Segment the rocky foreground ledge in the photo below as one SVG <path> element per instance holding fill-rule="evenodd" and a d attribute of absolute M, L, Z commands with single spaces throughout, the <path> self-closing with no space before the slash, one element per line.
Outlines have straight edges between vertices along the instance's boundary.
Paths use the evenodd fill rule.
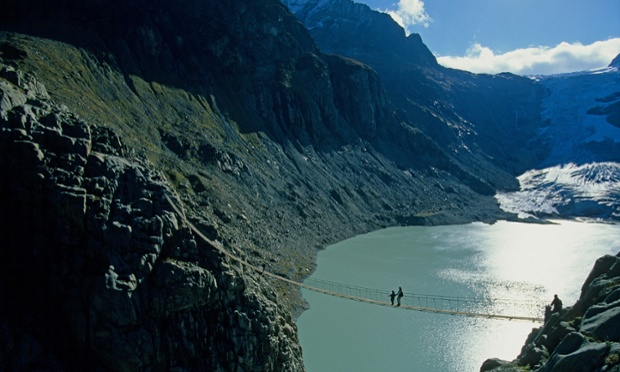
<path fill-rule="evenodd" d="M 580 298 L 574 305 L 552 315 L 541 328 L 535 328 L 528 337 L 520 355 L 512 362 L 496 359 L 489 359 L 484 362 L 480 370 L 482 372 L 502 372 L 527 370 L 544 372 L 589 371 L 620 371 L 620 260 L 618 256 L 607 255 L 598 259 L 582 287 Z"/>

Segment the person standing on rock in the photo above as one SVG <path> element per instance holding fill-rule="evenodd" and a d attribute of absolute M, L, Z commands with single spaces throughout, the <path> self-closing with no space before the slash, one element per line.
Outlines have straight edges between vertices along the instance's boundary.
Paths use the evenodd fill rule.
<path fill-rule="evenodd" d="M 392 290 L 390 295 L 389 295 L 391 302 L 392 307 L 394 304 L 394 299 L 396 296 L 395 292 L 393 291 L 395 290 Z"/>
<path fill-rule="evenodd" d="M 553 306 L 552 313 L 554 313 L 558 312 L 562 310 L 562 302 L 559 298 L 557 294 L 555 294 L 554 297 L 553 301 L 551 302 L 551 306 Z"/>
<path fill-rule="evenodd" d="M 404 295 L 401 287 L 399 285 L 399 289 L 397 295 L 397 306 L 400 306 L 401 304 L 401 299 Z"/>

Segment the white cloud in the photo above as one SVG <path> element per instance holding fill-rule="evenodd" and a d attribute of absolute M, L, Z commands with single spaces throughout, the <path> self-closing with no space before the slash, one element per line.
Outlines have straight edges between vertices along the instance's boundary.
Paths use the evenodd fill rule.
<path fill-rule="evenodd" d="M 588 45 L 563 42 L 554 47 L 532 47 L 519 49 L 501 54 L 497 54 L 489 48 L 475 43 L 467 52 L 465 56 L 445 56 L 436 58 L 439 63 L 447 67 L 479 73 L 491 73 L 510 72 L 521 75 L 545 75 L 589 70 L 607 66 L 620 52 L 620 38 L 614 38 L 604 41 L 598 41 Z"/>
<path fill-rule="evenodd" d="M 412 32 L 408 29 L 414 25 L 420 24 L 427 28 L 432 20 L 426 12 L 424 8 L 424 2 L 420 0 L 399 0 L 396 10 L 380 10 L 380 11 L 388 14 L 400 25 L 404 28 L 407 34 Z"/>

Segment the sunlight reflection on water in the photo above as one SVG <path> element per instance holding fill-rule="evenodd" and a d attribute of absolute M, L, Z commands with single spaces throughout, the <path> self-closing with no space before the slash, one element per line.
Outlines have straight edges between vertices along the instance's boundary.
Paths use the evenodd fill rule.
<path fill-rule="evenodd" d="M 566 305 L 571 305 L 579 296 L 580 288 L 596 259 L 606 253 L 615 254 L 619 249 L 620 226 L 571 222 L 562 222 L 556 225 L 538 225 L 502 222 L 492 225 L 475 224 L 458 226 L 418 227 L 386 229 L 338 243 L 319 253 L 317 270 L 311 277 L 373 288 L 388 290 L 402 286 L 408 299 L 414 292 L 450 296 L 471 296 L 495 299 L 491 304 L 476 305 L 476 311 L 511 315 L 520 314 L 541 317 L 544 304 L 549 303 L 554 293 L 558 293 Z M 493 357 L 511 360 L 517 356 L 529 332 L 540 324 L 518 321 L 508 321 L 416 312 L 369 305 L 326 296 L 304 290 L 303 294 L 311 306 L 297 321 L 307 371 L 477 371 L 484 360 Z"/>

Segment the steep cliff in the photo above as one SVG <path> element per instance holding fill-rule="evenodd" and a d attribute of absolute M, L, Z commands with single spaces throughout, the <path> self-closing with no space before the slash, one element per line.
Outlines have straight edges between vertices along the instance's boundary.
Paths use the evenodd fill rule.
<path fill-rule="evenodd" d="M 243 272 L 218 254 L 211 242 L 196 237 L 168 201 L 169 197 L 181 205 L 170 184 L 153 165 L 129 155 L 121 139 L 108 128 L 89 125 L 68 109 L 51 101 L 46 89 L 35 77 L 4 65 L 0 70 L 1 105 L 0 110 L 0 168 L 3 174 L 0 223 L 3 227 L 0 284 L 2 351 L 0 355 L 0 367 L 4 370 L 84 370 L 100 367 L 120 371 L 155 369 L 242 370 L 302 370 L 303 364 L 290 311 L 278 304 L 275 292 L 261 277 L 251 272 Z"/>
<path fill-rule="evenodd" d="M 347 0 L 283 0 L 291 10 L 310 31 L 321 51 L 350 57 L 367 64 L 377 71 L 386 88 L 386 93 L 395 106 L 408 116 L 416 127 L 433 139 L 454 161 L 499 189 L 513 189 L 517 187 L 513 176 L 533 167 L 545 154 L 545 146 L 527 146 L 541 125 L 540 106 L 544 90 L 530 79 L 505 73 L 497 75 L 475 74 L 445 68 L 437 64 L 435 58 L 417 34 L 406 35 L 403 29 L 389 15 L 372 10 L 366 5 Z"/>
<path fill-rule="evenodd" d="M 221 246 L 252 263 L 292 279 L 303 278 L 312 270 L 317 249 L 330 242 L 382 227 L 400 224 L 455 223 L 509 217 L 498 209 L 492 182 L 456 160 L 392 104 L 376 72 L 358 61 L 319 52 L 306 29 L 279 1 L 131 1 L 24 0 L 3 2 L 0 23 L 0 168 L 2 172 L 0 220 L 6 231 L 2 238 L 0 286 L 2 347 L 1 369 L 224 370 L 304 370 L 293 317 L 303 306 L 298 290 L 243 269 L 213 248 Z M 208 240 L 203 239 L 172 209 L 168 196 Z"/>
<path fill-rule="evenodd" d="M 482 372 L 519 371 L 525 369 L 533 371 L 547 372 L 560 371 L 620 371 L 620 257 L 608 255 L 598 259 L 581 289 L 581 295 L 575 304 L 549 316 L 542 327 L 534 329 L 528 337 L 520 355 L 512 362 L 493 359 L 486 360 L 480 370 Z"/>

